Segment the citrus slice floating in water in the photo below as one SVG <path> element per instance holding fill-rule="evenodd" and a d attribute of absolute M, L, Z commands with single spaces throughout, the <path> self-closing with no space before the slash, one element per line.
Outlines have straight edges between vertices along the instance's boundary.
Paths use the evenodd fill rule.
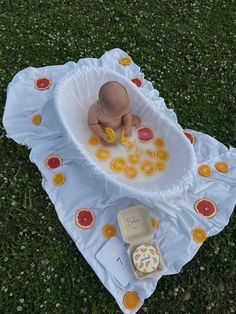
<path fill-rule="evenodd" d="M 110 157 L 110 153 L 109 149 L 102 147 L 98 149 L 97 149 L 96 153 L 96 157 L 100 160 L 106 160 Z"/>
<path fill-rule="evenodd" d="M 136 164 L 138 163 L 140 159 L 138 154 L 132 154 L 128 155 L 128 159 L 127 157 L 129 163 Z"/>
<path fill-rule="evenodd" d="M 211 218 L 216 215 L 217 209 L 217 208 L 214 202 L 208 199 L 200 199 L 195 203 L 194 207 L 197 213 L 209 219 L 210 218 Z"/>
<path fill-rule="evenodd" d="M 51 80 L 46 77 L 42 77 L 35 79 L 34 84 L 35 88 L 39 90 L 44 90 L 48 89 L 51 85 L 52 81 L 51 83 Z"/>
<path fill-rule="evenodd" d="M 161 159 L 159 160 L 167 161 L 169 158 L 169 153 L 165 150 L 157 150 L 156 153 L 156 158 Z"/>
<path fill-rule="evenodd" d="M 195 138 L 192 134 L 191 132 L 187 131 L 183 131 L 186 137 L 188 138 L 191 143 L 191 144 L 195 144 Z"/>
<path fill-rule="evenodd" d="M 206 237 L 207 237 L 206 232 L 204 229 L 199 227 L 200 228 L 197 228 L 193 229 L 191 233 L 192 233 L 192 237 L 196 242 L 201 243 L 205 241 Z"/>
<path fill-rule="evenodd" d="M 156 138 L 154 141 L 154 145 L 158 147 L 159 148 L 165 147 L 164 146 L 165 144 L 163 139 L 159 138 Z"/>
<path fill-rule="evenodd" d="M 132 179 L 136 177 L 138 173 L 137 172 L 136 168 L 133 166 L 127 166 L 124 171 L 124 173 L 127 178 Z"/>
<path fill-rule="evenodd" d="M 61 166 L 62 164 L 62 159 L 57 155 L 52 155 L 48 156 L 48 157 L 45 162 L 45 166 L 49 169 L 52 170 L 50 169 L 54 169 Z"/>
<path fill-rule="evenodd" d="M 125 145 L 129 143 L 129 138 L 125 136 L 125 133 L 124 128 L 121 133 L 120 140 L 121 144 Z"/>
<path fill-rule="evenodd" d="M 53 180 L 52 178 L 54 185 L 58 186 L 62 185 L 65 181 L 65 175 L 62 173 L 57 173 L 53 176 Z"/>
<path fill-rule="evenodd" d="M 158 224 L 157 219 L 155 217 L 151 217 L 151 219 L 150 219 L 153 230 L 155 230 L 157 228 Z"/>
<path fill-rule="evenodd" d="M 123 303 L 126 308 L 130 310 L 132 310 L 136 308 L 139 304 L 140 302 L 140 298 L 137 292 L 135 291 L 129 291 L 125 293 L 123 297 Z"/>
<path fill-rule="evenodd" d="M 109 127 L 108 126 L 105 130 L 105 132 L 108 136 L 108 140 L 106 140 L 110 143 L 113 143 L 115 139 L 115 133 L 113 129 Z"/>
<path fill-rule="evenodd" d="M 119 63 L 120 64 L 124 66 L 127 66 L 131 64 L 131 62 L 132 62 L 130 57 L 122 57 L 118 59 Z"/>
<path fill-rule="evenodd" d="M 105 238 L 109 239 L 110 238 L 116 235 L 116 229 L 114 225 L 110 224 L 107 224 L 103 227 L 102 232 Z"/>
<path fill-rule="evenodd" d="M 219 172 L 226 173 L 227 173 L 229 169 L 228 165 L 224 162 L 217 162 L 215 163 L 215 167 Z"/>
<path fill-rule="evenodd" d="M 36 125 L 37 126 L 41 124 L 42 120 L 42 116 L 39 114 L 34 114 L 36 115 L 32 116 L 32 124 Z"/>
<path fill-rule="evenodd" d="M 78 227 L 82 228 L 83 229 L 87 229 L 92 227 L 94 223 L 95 220 L 95 216 L 93 212 L 90 208 L 83 208 L 78 210 L 75 217 L 75 221 Z"/>
<path fill-rule="evenodd" d="M 152 129 L 148 126 L 144 126 L 140 127 L 136 130 L 139 141 L 145 143 L 150 142 L 153 138 L 154 137 Z"/>
<path fill-rule="evenodd" d="M 140 165 L 140 169 L 143 173 L 144 174 L 148 176 L 150 176 L 154 174 L 155 170 L 155 163 L 152 162 L 148 160 L 143 161 Z"/>
<path fill-rule="evenodd" d="M 97 136 L 93 135 L 91 135 L 88 140 L 89 145 L 95 146 L 99 144 L 100 142 L 99 138 Z"/>
<path fill-rule="evenodd" d="M 161 172 L 166 170 L 166 165 L 165 164 L 161 162 L 157 162 L 155 166 L 156 166 L 156 170 L 157 172 Z"/>
<path fill-rule="evenodd" d="M 202 164 L 202 165 L 198 167 L 198 170 L 199 174 L 205 177 L 210 176 L 212 172 L 211 168 L 210 166 L 206 164 Z"/>
<path fill-rule="evenodd" d="M 112 159 L 111 164 L 111 169 L 116 172 L 121 172 L 125 169 L 126 165 L 126 160 L 122 157 L 116 157 Z"/>

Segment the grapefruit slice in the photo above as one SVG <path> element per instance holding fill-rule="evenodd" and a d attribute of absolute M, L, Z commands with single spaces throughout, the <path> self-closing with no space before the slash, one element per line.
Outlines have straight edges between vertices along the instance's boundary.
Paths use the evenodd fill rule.
<path fill-rule="evenodd" d="M 127 166 L 124 171 L 124 173 L 127 178 L 132 179 L 136 177 L 138 173 L 137 172 L 136 168 L 133 166 Z"/>
<path fill-rule="evenodd" d="M 202 164 L 202 165 L 198 167 L 198 170 L 199 174 L 205 177 L 207 177 L 211 175 L 212 171 L 210 166 L 206 164 Z"/>
<path fill-rule="evenodd" d="M 121 133 L 120 140 L 121 144 L 125 145 L 129 143 L 129 138 L 125 136 L 124 128 Z"/>
<path fill-rule="evenodd" d="M 199 200 L 195 203 L 194 207 L 197 213 L 209 219 L 210 218 L 211 218 L 216 215 L 217 209 L 217 208 L 214 202 L 208 199 L 204 198 Z"/>
<path fill-rule="evenodd" d="M 90 208 L 83 208 L 78 210 L 75 217 L 75 221 L 77 226 L 83 229 L 87 229 L 92 227 L 94 223 L 95 219 L 95 216 L 93 212 Z"/>
<path fill-rule="evenodd" d="M 42 116 L 40 114 L 36 114 L 32 116 L 32 124 L 36 125 L 37 126 L 41 124 L 42 120 Z"/>
<path fill-rule="evenodd" d="M 196 143 L 195 142 L 195 138 L 192 134 L 191 132 L 187 131 L 183 131 L 185 135 L 189 140 L 191 143 L 192 144 Z"/>
<path fill-rule="evenodd" d="M 122 157 L 116 157 L 112 159 L 111 164 L 111 169 L 116 172 L 123 172 L 124 168 L 125 170 L 126 164 L 126 160 Z"/>
<path fill-rule="evenodd" d="M 150 176 L 154 174 L 155 170 L 155 164 L 152 162 L 148 160 L 144 160 L 140 165 L 140 169 L 142 172 L 144 174 L 148 176 Z"/>
<path fill-rule="evenodd" d="M 140 302 L 140 298 L 137 292 L 135 291 L 129 291 L 125 293 L 123 297 L 123 304 L 128 310 L 132 310 L 136 308 L 139 304 Z"/>
<path fill-rule="evenodd" d="M 107 160 L 110 156 L 110 152 L 108 148 L 100 147 L 102 148 L 97 149 L 96 153 L 96 157 L 100 160 Z"/>
<path fill-rule="evenodd" d="M 107 224 L 103 227 L 102 232 L 104 237 L 108 239 L 116 235 L 116 230 L 115 226 L 110 224 Z"/>
<path fill-rule="evenodd" d="M 166 166 L 165 163 L 159 162 L 157 162 L 155 166 L 156 166 L 156 170 L 157 172 L 161 172 L 166 170 Z"/>
<path fill-rule="evenodd" d="M 215 163 L 215 167 L 219 172 L 226 173 L 227 173 L 229 169 L 228 164 L 227 164 L 224 162 L 217 162 Z"/>
<path fill-rule="evenodd" d="M 62 173 L 57 173 L 53 176 L 53 180 L 52 178 L 54 185 L 58 186 L 62 185 L 65 181 L 65 175 Z"/>
<path fill-rule="evenodd" d="M 51 86 L 52 82 L 51 80 L 46 77 L 42 77 L 35 79 L 34 84 L 35 88 L 42 91 L 42 90 L 46 90 L 47 89 Z"/>
<path fill-rule="evenodd" d="M 52 155 L 48 156 L 48 157 L 45 162 L 45 166 L 49 169 L 52 170 L 50 169 L 54 169 L 60 167 L 62 164 L 62 159 L 57 155 Z"/>
<path fill-rule="evenodd" d="M 155 230 L 157 228 L 158 224 L 157 219 L 155 217 L 151 217 L 151 219 L 150 219 L 153 230 Z"/>
<path fill-rule="evenodd" d="M 202 228 L 198 227 L 198 228 L 193 229 L 191 233 L 192 234 L 192 238 L 197 242 L 200 243 L 204 242 L 207 236 L 206 231 Z"/>
<path fill-rule="evenodd" d="M 161 159 L 159 160 L 167 161 L 169 158 L 169 153 L 165 150 L 157 150 L 156 153 L 156 158 Z"/>
<path fill-rule="evenodd" d="M 131 80 L 137 87 L 141 87 L 142 85 L 142 81 L 137 77 L 132 78 Z"/>
<path fill-rule="evenodd" d="M 158 147 L 159 148 L 163 148 L 165 144 L 163 139 L 161 138 L 156 138 L 154 141 L 154 145 Z"/>
<path fill-rule="evenodd" d="M 97 136 L 93 135 L 91 136 L 90 136 L 88 140 L 88 144 L 94 146 L 98 145 L 100 142 L 99 138 Z"/>
<path fill-rule="evenodd" d="M 140 127 L 136 130 L 139 141 L 145 143 L 150 142 L 153 138 L 154 137 L 152 129 L 148 126 L 144 126 Z"/>
<path fill-rule="evenodd" d="M 106 140 L 110 143 L 113 143 L 115 139 L 115 133 L 113 129 L 109 127 L 108 126 L 105 130 L 105 131 L 108 136 L 108 140 Z"/>
<path fill-rule="evenodd" d="M 127 66 L 131 64 L 131 62 L 132 62 L 130 57 L 122 57 L 118 59 L 119 64 L 124 65 L 122 66 Z"/>
<path fill-rule="evenodd" d="M 139 155 L 137 154 L 132 154 L 128 155 L 128 159 L 127 157 L 129 163 L 133 164 L 137 164 L 139 161 Z"/>

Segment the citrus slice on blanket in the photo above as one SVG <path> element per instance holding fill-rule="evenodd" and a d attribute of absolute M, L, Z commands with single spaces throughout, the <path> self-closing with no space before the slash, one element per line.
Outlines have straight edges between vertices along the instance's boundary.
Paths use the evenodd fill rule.
<path fill-rule="evenodd" d="M 195 138 L 192 134 L 191 132 L 187 131 L 183 131 L 185 135 L 189 140 L 191 143 L 192 144 L 196 143 L 195 142 Z"/>
<path fill-rule="evenodd" d="M 116 172 L 121 172 L 125 169 L 126 165 L 126 160 L 122 157 L 116 157 L 112 159 L 111 164 L 111 169 Z"/>
<path fill-rule="evenodd" d="M 150 219 L 153 230 L 155 230 L 157 228 L 158 224 L 157 219 L 155 217 L 151 217 L 151 219 Z"/>
<path fill-rule="evenodd" d="M 34 84 L 35 88 L 39 90 L 44 90 L 48 89 L 51 85 L 52 81 L 51 83 L 51 80 L 46 77 L 42 77 L 35 79 Z"/>
<path fill-rule="evenodd" d="M 99 144 L 100 142 L 99 138 L 97 136 L 93 135 L 89 137 L 88 142 L 90 145 L 95 146 Z"/>
<path fill-rule="evenodd" d="M 95 220 L 95 216 L 93 212 L 90 208 L 83 208 L 78 210 L 75 217 L 75 221 L 77 226 L 83 229 L 86 229 L 91 228 L 94 223 Z"/>
<path fill-rule="evenodd" d="M 215 163 L 215 167 L 219 172 L 226 173 L 227 173 L 229 168 L 228 165 L 224 162 L 217 162 Z"/>
<path fill-rule="evenodd" d="M 127 178 L 132 179 L 136 177 L 138 173 L 137 172 L 136 168 L 133 166 L 127 166 L 124 171 L 124 173 Z"/>
<path fill-rule="evenodd" d="M 118 59 L 119 63 L 120 64 L 124 66 L 127 66 L 131 64 L 131 62 L 132 62 L 130 57 L 122 57 Z"/>
<path fill-rule="evenodd" d="M 156 153 L 156 158 L 161 159 L 159 160 L 167 161 L 169 158 L 169 153 L 165 150 L 157 150 Z"/>
<path fill-rule="evenodd" d="M 110 238 L 116 235 L 116 230 L 115 226 L 110 224 L 107 224 L 103 227 L 102 232 L 105 238 L 109 239 Z"/>
<path fill-rule="evenodd" d="M 132 154 L 128 155 L 128 159 L 127 157 L 129 163 L 133 164 L 137 164 L 138 163 L 140 159 L 139 160 L 139 155 L 137 154 Z"/>
<path fill-rule="evenodd" d="M 140 298 L 137 292 L 135 291 L 129 291 L 125 293 L 123 297 L 123 304 L 128 310 L 132 310 L 136 308 L 139 304 L 140 302 Z"/>
<path fill-rule="evenodd" d="M 96 153 L 96 157 L 100 160 L 106 160 L 110 157 L 110 153 L 109 149 L 102 147 L 98 149 L 97 149 Z"/>
<path fill-rule="evenodd" d="M 39 114 L 36 114 L 32 116 L 32 123 L 37 126 L 41 124 L 42 118 L 43 117 Z"/>
<path fill-rule="evenodd" d="M 155 170 L 155 164 L 152 162 L 148 160 L 143 161 L 140 165 L 140 169 L 142 172 L 144 174 L 148 176 L 150 176 L 154 174 Z"/>
<path fill-rule="evenodd" d="M 153 132 L 151 128 L 147 126 L 143 126 L 141 127 L 140 127 L 136 130 L 139 141 L 145 143 L 150 142 L 153 138 L 154 137 Z"/>
<path fill-rule="evenodd" d="M 65 181 L 65 175 L 62 173 L 57 173 L 53 176 L 53 180 L 52 178 L 54 185 L 58 186 L 62 185 Z"/>
<path fill-rule="evenodd" d="M 205 177 L 210 176 L 212 172 L 211 168 L 210 166 L 206 164 L 202 164 L 202 165 L 198 167 L 198 170 L 199 174 Z"/>
<path fill-rule="evenodd" d="M 152 158 L 155 158 L 155 152 L 149 149 L 145 151 L 148 156 Z"/>
<path fill-rule="evenodd" d="M 125 133 L 124 128 L 121 133 L 120 140 L 121 144 L 125 145 L 129 143 L 129 138 L 125 136 Z"/>
<path fill-rule="evenodd" d="M 191 233 L 192 235 L 192 237 L 196 242 L 201 243 L 205 241 L 206 237 L 206 231 L 202 228 L 198 227 L 200 228 L 197 228 L 193 229 Z"/>
<path fill-rule="evenodd" d="M 49 169 L 52 170 L 50 169 L 54 169 L 60 167 L 62 164 L 62 159 L 57 155 L 52 155 L 48 156 L 48 157 L 45 162 L 45 166 Z"/>
<path fill-rule="evenodd" d="M 159 138 L 156 138 L 154 141 L 154 145 L 158 147 L 159 148 L 163 148 L 165 144 L 163 139 Z"/>
<path fill-rule="evenodd" d="M 115 139 L 115 133 L 113 129 L 109 127 L 107 127 L 106 129 L 105 127 L 105 132 L 108 136 L 108 140 L 106 140 L 110 143 L 113 143 Z"/>
<path fill-rule="evenodd" d="M 211 218 L 216 215 L 217 209 L 217 208 L 214 202 L 208 199 L 200 199 L 195 203 L 194 207 L 197 213 L 207 218 Z"/>
<path fill-rule="evenodd" d="M 165 171 L 166 170 L 166 166 L 165 163 L 159 162 L 157 162 L 155 166 L 156 167 L 156 171 L 159 172 Z"/>
<path fill-rule="evenodd" d="M 142 86 L 142 82 L 139 78 L 135 77 L 130 80 L 138 87 L 141 87 Z"/>

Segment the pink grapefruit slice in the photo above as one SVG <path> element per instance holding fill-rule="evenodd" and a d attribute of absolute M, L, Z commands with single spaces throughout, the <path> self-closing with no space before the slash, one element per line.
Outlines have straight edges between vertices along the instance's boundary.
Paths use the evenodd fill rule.
<path fill-rule="evenodd" d="M 75 221 L 78 227 L 82 228 L 83 229 L 87 229 L 92 227 L 94 223 L 95 220 L 95 216 L 93 212 L 90 208 L 83 208 L 78 210 L 75 217 Z"/>
<path fill-rule="evenodd" d="M 217 209 L 217 208 L 214 202 L 208 199 L 204 198 L 199 200 L 195 203 L 194 207 L 197 213 L 209 219 L 210 218 L 211 218 L 216 215 Z"/>
<path fill-rule="evenodd" d="M 45 162 L 45 166 L 49 169 L 52 170 L 50 169 L 54 169 L 60 167 L 62 164 L 62 159 L 57 155 L 52 155 L 48 156 L 48 157 Z"/>
<path fill-rule="evenodd" d="M 139 127 L 136 132 L 137 132 L 137 134 L 139 141 L 145 143 L 150 142 L 153 138 L 154 137 L 152 129 L 148 126 L 141 126 L 143 127 Z"/>
<path fill-rule="evenodd" d="M 132 78 L 131 80 L 137 87 L 141 87 L 142 85 L 142 81 L 137 77 Z"/>
<path fill-rule="evenodd" d="M 191 132 L 187 131 L 183 131 L 186 137 L 188 138 L 191 143 L 191 144 L 195 144 L 195 138 L 192 134 Z"/>
<path fill-rule="evenodd" d="M 35 88 L 39 90 L 45 90 L 49 88 L 51 86 L 52 82 L 51 80 L 46 77 L 41 77 L 36 79 L 35 78 L 34 84 Z"/>

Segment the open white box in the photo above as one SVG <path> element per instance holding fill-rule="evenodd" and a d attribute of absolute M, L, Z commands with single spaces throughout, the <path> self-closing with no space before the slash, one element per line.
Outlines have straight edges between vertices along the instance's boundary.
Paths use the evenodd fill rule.
<path fill-rule="evenodd" d="M 129 256 L 130 264 L 136 278 L 139 279 L 143 279 L 152 277 L 156 275 L 163 270 L 164 266 L 164 262 L 160 252 L 160 261 L 158 266 L 156 270 L 151 273 L 143 273 L 139 271 L 135 268 L 133 264 L 132 257 L 134 250 L 140 245 L 146 243 L 150 244 L 160 251 L 157 241 L 152 240 L 153 231 L 148 210 L 142 205 L 135 205 L 137 206 L 130 207 L 120 211 L 117 216 L 118 223 L 121 231 L 122 237 L 124 241 L 130 244 L 127 252 Z"/>

